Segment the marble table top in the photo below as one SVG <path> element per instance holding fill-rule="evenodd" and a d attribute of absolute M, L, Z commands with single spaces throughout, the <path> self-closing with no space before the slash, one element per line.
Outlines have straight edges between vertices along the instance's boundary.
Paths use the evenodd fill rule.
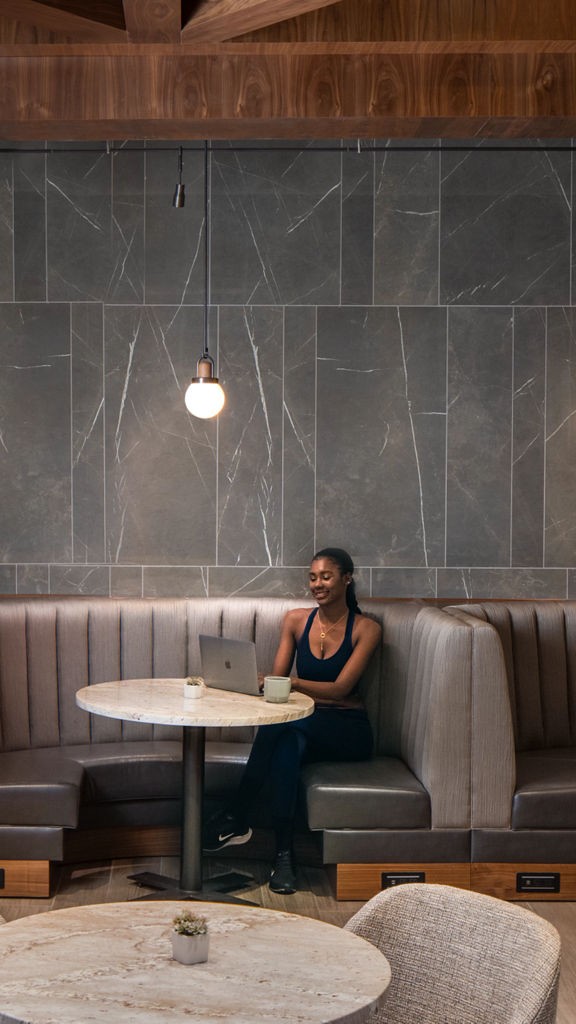
<path fill-rule="evenodd" d="M 32 915 L 0 926 L 0 1021 L 6 1024 L 99 1024 L 176 1024 L 187 1021 L 226 1024 L 329 1024 L 360 1024 L 380 1002 L 391 978 L 388 960 L 369 942 L 341 928 L 289 913 L 251 907 L 217 903 L 146 901 L 85 906 Z M 187 966 L 172 960 L 170 936 L 173 917 L 180 909 L 192 909 L 208 919 L 210 946 L 208 962 Z"/>
<path fill-rule="evenodd" d="M 186 699 L 183 694 L 185 680 L 181 678 L 156 678 L 152 679 L 129 679 L 95 684 L 81 689 L 76 694 L 77 704 L 85 710 L 107 717 L 150 723 L 186 726 L 227 726 L 260 725 L 284 722 L 306 717 L 314 711 L 314 702 L 309 696 L 296 692 L 291 692 L 288 702 L 276 704 L 265 701 L 263 697 L 251 696 L 230 691 L 208 688 L 206 694 L 199 700 Z"/>

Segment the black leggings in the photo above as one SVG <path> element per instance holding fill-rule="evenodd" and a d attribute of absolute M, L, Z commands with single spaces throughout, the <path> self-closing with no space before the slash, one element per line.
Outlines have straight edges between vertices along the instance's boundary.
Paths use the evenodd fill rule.
<path fill-rule="evenodd" d="M 373 738 L 369 719 L 362 709 L 341 709 L 319 707 L 310 716 L 292 722 L 261 726 L 258 730 L 233 808 L 234 813 L 240 821 L 247 823 L 251 808 L 265 782 L 271 786 L 271 811 L 274 818 L 279 848 L 284 849 L 291 838 L 296 808 L 300 770 L 303 763 L 313 761 L 354 761 L 370 759 L 373 748 Z"/>

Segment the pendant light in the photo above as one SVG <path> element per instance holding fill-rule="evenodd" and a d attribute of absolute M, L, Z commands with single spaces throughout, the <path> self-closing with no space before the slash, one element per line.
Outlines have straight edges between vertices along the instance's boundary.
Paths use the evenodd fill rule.
<path fill-rule="evenodd" d="M 204 343 L 202 353 L 197 363 L 196 373 L 185 393 L 185 403 L 188 410 L 192 415 L 204 419 L 211 418 L 219 414 L 225 404 L 225 394 L 214 372 L 214 361 L 208 352 L 208 316 L 210 261 L 209 173 L 208 152 L 208 144 L 205 140 L 204 147 L 204 336 Z"/>

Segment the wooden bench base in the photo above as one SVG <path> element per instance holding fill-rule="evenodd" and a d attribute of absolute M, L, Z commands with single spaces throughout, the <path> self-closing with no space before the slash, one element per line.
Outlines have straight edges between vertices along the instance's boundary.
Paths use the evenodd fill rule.
<path fill-rule="evenodd" d="M 50 896 L 50 886 L 51 868 L 50 861 L 37 861 L 5 860 L 0 862 L 0 898 L 44 898 Z"/>
<path fill-rule="evenodd" d="M 367 900 L 388 886 L 402 883 L 408 880 L 450 885 L 465 889 L 470 889 L 470 865 L 466 863 L 418 863 L 414 864 L 382 863 L 348 863 L 336 865 L 335 879 L 336 899 L 341 900 Z"/>
<path fill-rule="evenodd" d="M 502 863 L 471 863 L 471 888 L 475 891 L 510 901 L 522 900 L 537 901 L 576 901 L 576 864 Z M 559 887 L 558 892 L 549 891 L 557 881 Z M 539 891 L 539 887 L 551 883 L 547 890 Z M 519 891 L 518 882 L 523 891 Z"/>

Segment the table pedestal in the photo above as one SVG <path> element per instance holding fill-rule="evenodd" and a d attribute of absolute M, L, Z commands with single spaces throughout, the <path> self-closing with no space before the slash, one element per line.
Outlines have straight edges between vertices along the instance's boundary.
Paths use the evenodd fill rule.
<path fill-rule="evenodd" d="M 249 904 L 249 901 L 228 895 L 232 891 L 245 887 L 253 881 L 253 875 L 234 871 L 214 876 L 203 882 L 202 861 L 202 813 L 205 755 L 205 727 L 183 727 L 183 795 L 180 874 L 179 880 L 151 872 L 142 872 L 128 877 L 139 885 L 157 889 L 159 893 L 139 898 L 144 900 L 173 899 L 195 899 Z"/>

